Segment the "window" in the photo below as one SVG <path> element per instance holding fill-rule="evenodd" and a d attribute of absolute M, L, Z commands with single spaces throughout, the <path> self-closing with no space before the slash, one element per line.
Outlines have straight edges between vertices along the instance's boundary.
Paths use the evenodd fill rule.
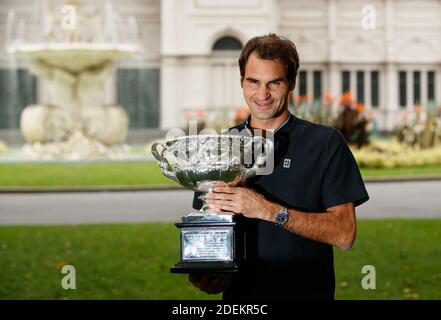
<path fill-rule="evenodd" d="M 427 92 L 428 102 L 431 103 L 435 102 L 436 99 L 435 94 L 435 72 L 433 71 L 429 71 L 427 75 L 427 81 L 428 85 Z"/>
<path fill-rule="evenodd" d="M 28 69 L 6 69 L 0 68 L 0 129 L 14 129 L 20 127 L 20 116 L 22 111 L 27 105 L 35 103 L 37 99 L 37 79 L 33 76 L 31 74 Z"/>
<path fill-rule="evenodd" d="M 301 96 L 305 96 L 307 93 L 307 72 L 305 71 L 300 71 L 299 76 L 299 95 Z"/>
<path fill-rule="evenodd" d="M 399 71 L 399 106 L 405 108 L 407 105 L 407 97 L 406 93 L 407 89 L 407 79 L 406 75 L 407 75 L 405 71 Z"/>
<path fill-rule="evenodd" d="M 212 49 L 213 51 L 220 50 L 242 50 L 242 45 L 240 41 L 235 38 L 231 36 L 224 36 L 216 41 L 213 46 Z"/>
<path fill-rule="evenodd" d="M 421 72 L 419 71 L 414 71 L 413 74 L 413 104 L 416 105 L 421 104 Z"/>
<path fill-rule="evenodd" d="M 323 99 L 322 98 L 322 72 L 320 71 L 314 71 L 313 74 L 313 97 L 314 101 Z"/>
<path fill-rule="evenodd" d="M 358 71 L 356 72 L 357 88 L 357 103 L 364 103 L 365 99 L 364 98 L 364 72 L 362 71 Z"/>
<path fill-rule="evenodd" d="M 371 71 L 371 106 L 374 107 L 374 108 L 379 106 L 379 71 Z"/>
<path fill-rule="evenodd" d="M 350 72 L 348 71 L 342 71 L 342 93 L 347 92 L 345 91 L 350 91 Z"/>
<path fill-rule="evenodd" d="M 117 68 L 117 91 L 118 103 L 123 105 L 128 114 L 130 128 L 158 128 L 160 125 L 160 110 L 159 106 L 160 92 L 160 70 L 156 68 L 152 69 L 136 68 L 133 69 Z"/>

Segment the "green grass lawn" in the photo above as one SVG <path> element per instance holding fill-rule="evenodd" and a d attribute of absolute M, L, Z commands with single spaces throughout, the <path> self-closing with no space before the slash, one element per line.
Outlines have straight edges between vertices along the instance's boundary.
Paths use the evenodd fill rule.
<path fill-rule="evenodd" d="M 95 225 L 73 226 L 34 226 L 0 227 L 0 299 L 219 299 L 220 295 L 208 295 L 191 286 L 184 275 L 170 274 L 169 267 L 178 261 L 178 229 L 172 224 L 156 224 Z M 341 299 L 441 299 L 441 220 L 361 220 L 358 224 L 358 233 L 356 242 L 351 250 L 346 252 L 335 249 L 336 283 L 336 298 Z M 66 290 L 61 289 L 61 267 L 66 264 L 74 265 L 77 273 L 77 290 Z M 362 274 L 361 270 L 364 265 L 373 265 L 376 269 L 376 290 L 365 291 L 361 287 Z"/>
<path fill-rule="evenodd" d="M 392 177 L 390 178 L 399 177 L 417 177 L 434 176 L 441 177 L 441 166 L 418 166 L 416 167 L 407 167 L 388 169 L 387 168 L 383 169 L 361 168 L 361 172 L 364 178 L 372 179 L 379 178 Z"/>
<path fill-rule="evenodd" d="M 0 164 L 0 187 L 82 187 L 105 186 L 123 187 L 125 186 L 154 187 L 162 185 L 178 185 L 173 181 L 163 176 L 158 165 L 154 162 L 102 163 L 76 163 L 26 163 L 22 164 L 18 163 L 14 164 L 8 163 Z"/>
<path fill-rule="evenodd" d="M 120 187 L 143 187 L 168 186 L 177 185 L 175 182 L 167 178 L 162 175 L 158 166 L 155 162 L 143 162 L 113 163 L 109 162 L 107 163 L 0 163 L 0 188 L 40 187 L 49 188 L 63 187 L 67 188 L 72 187 L 97 187 L 101 186 Z M 441 176 L 441 166 L 428 166 L 424 167 L 405 168 L 387 169 L 361 169 L 362 174 L 365 179 L 376 179 L 384 177 L 412 177 L 432 175 Z"/>

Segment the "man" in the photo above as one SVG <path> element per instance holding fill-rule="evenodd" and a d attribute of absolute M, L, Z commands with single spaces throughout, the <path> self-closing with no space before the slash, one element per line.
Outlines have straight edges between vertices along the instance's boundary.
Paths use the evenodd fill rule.
<path fill-rule="evenodd" d="M 195 286 L 208 293 L 224 292 L 223 299 L 334 299 L 335 283 L 333 260 L 333 246 L 346 250 L 350 249 L 356 237 L 356 226 L 355 207 L 368 200 L 368 195 L 355 160 L 341 134 L 333 128 L 316 124 L 297 118 L 288 112 L 288 98 L 296 83 L 299 60 L 295 46 L 290 40 L 273 34 L 251 38 L 243 49 L 239 61 L 243 94 L 250 111 L 249 119 L 234 129 L 253 131 L 257 129 L 274 131 L 274 171 L 269 175 L 257 176 L 247 181 L 246 186 L 217 186 L 206 197 L 211 209 L 216 212 L 228 211 L 246 217 L 246 223 L 255 230 L 255 238 L 250 240 L 256 248 L 256 259 L 235 274 L 190 274 L 189 279 Z M 200 203 L 195 196 L 193 207 L 200 208 Z"/>

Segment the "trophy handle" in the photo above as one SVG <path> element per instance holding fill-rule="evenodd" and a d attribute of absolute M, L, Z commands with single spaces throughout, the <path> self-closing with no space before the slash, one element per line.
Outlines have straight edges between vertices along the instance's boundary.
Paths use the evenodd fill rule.
<path fill-rule="evenodd" d="M 163 156 L 163 154 L 166 149 L 166 147 L 161 143 L 154 143 L 152 146 L 151 151 L 153 155 L 159 163 L 160 167 L 161 167 L 161 171 L 163 175 L 177 182 L 179 182 L 178 181 L 175 174 L 172 170 L 172 168 L 170 164 L 167 159 Z M 159 145 L 162 149 L 163 150 L 159 151 L 158 150 Z"/>
<path fill-rule="evenodd" d="M 265 152 L 260 154 L 259 155 L 256 160 L 254 164 L 251 168 L 246 169 L 242 174 L 241 176 L 241 180 L 244 181 L 256 175 L 258 169 L 265 165 L 267 155 L 272 153 L 273 145 L 272 141 L 261 136 L 254 136 L 253 139 L 253 144 L 257 142 L 257 143 L 264 144 L 265 148 Z"/>

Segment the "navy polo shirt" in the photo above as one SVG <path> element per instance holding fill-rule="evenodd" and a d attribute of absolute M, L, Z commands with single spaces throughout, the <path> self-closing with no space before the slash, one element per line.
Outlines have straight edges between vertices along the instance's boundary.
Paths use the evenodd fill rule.
<path fill-rule="evenodd" d="M 247 187 L 255 190 L 269 200 L 284 206 L 312 214 L 326 212 L 327 208 L 352 201 L 356 207 L 369 199 L 369 198 L 356 162 L 342 135 L 336 129 L 302 120 L 290 114 L 289 119 L 274 132 L 274 169 L 271 175 L 256 176 L 247 182 Z M 237 299 L 334 299 L 335 279 L 333 261 L 333 249 L 331 245 L 302 237 L 277 226 L 271 222 L 248 218 L 244 220 L 255 232 L 254 238 L 247 240 L 255 243 L 257 257 L 253 262 L 234 275 L 223 296 L 224 300 Z M 247 122 L 231 129 L 250 131 Z M 201 201 L 197 199 L 196 194 L 192 206 L 198 210 L 201 206 Z"/>

